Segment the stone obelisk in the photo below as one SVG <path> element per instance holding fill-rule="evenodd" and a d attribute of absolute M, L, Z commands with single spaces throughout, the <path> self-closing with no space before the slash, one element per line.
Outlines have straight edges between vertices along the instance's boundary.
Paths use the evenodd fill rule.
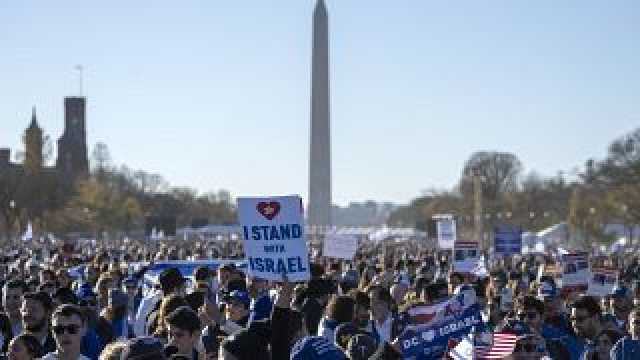
<path fill-rule="evenodd" d="M 323 0 L 318 0 L 314 11 L 313 22 L 312 67 L 310 145 L 309 180 L 309 193 L 308 224 L 314 226 L 331 226 L 331 183 L 330 118 L 330 92 L 329 69 L 329 35 L 327 10 Z"/>

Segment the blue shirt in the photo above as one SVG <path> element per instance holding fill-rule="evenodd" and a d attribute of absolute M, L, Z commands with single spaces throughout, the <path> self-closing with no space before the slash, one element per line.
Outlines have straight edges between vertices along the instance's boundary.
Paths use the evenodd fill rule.
<path fill-rule="evenodd" d="M 613 347 L 610 352 L 610 358 L 613 360 L 623 360 L 640 359 L 640 340 L 633 340 L 627 336 L 618 341 Z"/>

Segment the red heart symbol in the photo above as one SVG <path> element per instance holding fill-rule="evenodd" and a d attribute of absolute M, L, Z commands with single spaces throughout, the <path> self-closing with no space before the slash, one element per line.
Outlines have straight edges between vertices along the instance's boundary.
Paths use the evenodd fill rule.
<path fill-rule="evenodd" d="M 272 201 L 270 202 L 259 202 L 256 207 L 257 211 L 263 216 L 269 220 L 271 220 L 277 216 L 280 210 L 280 206 L 279 202 Z"/>

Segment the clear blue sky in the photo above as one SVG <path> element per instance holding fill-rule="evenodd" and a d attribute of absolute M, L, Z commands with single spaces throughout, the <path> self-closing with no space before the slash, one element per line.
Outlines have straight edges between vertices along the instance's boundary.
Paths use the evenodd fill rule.
<path fill-rule="evenodd" d="M 640 1 L 464 1 L 460 2 L 356 0 L 327 0 L 330 17 L 332 86 L 333 197 L 336 203 L 367 199 L 406 202 L 428 187 L 453 187 L 469 154 L 478 150 L 499 150 L 517 153 L 527 169 L 550 175 L 579 166 L 589 157 L 604 157 L 608 142 L 640 125 Z M 97 141 L 108 143 L 114 162 L 163 174 L 172 184 L 197 187 L 200 191 L 227 189 L 236 195 L 307 193 L 311 31 L 313 0 L 227 1 L 30 1 L 0 1 L 0 146 L 21 148 L 20 137 L 29 120 L 32 104 L 37 106 L 41 126 L 56 140 L 63 127 L 63 96 L 78 93 L 74 64 L 84 64 L 88 109 L 88 141 L 91 147 Z"/>

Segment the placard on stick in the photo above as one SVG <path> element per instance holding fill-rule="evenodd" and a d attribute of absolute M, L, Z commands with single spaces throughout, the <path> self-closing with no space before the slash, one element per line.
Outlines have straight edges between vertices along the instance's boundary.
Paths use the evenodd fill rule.
<path fill-rule="evenodd" d="M 289 281 L 304 281 L 309 279 L 309 269 L 308 250 L 304 232 L 304 223 L 302 201 L 298 195 L 292 196 L 270 197 L 241 197 L 237 199 L 240 224 L 243 231 L 244 247 L 248 265 L 248 271 L 249 275 L 268 280 L 278 281 L 282 279 L 282 274 L 286 273 Z"/>

